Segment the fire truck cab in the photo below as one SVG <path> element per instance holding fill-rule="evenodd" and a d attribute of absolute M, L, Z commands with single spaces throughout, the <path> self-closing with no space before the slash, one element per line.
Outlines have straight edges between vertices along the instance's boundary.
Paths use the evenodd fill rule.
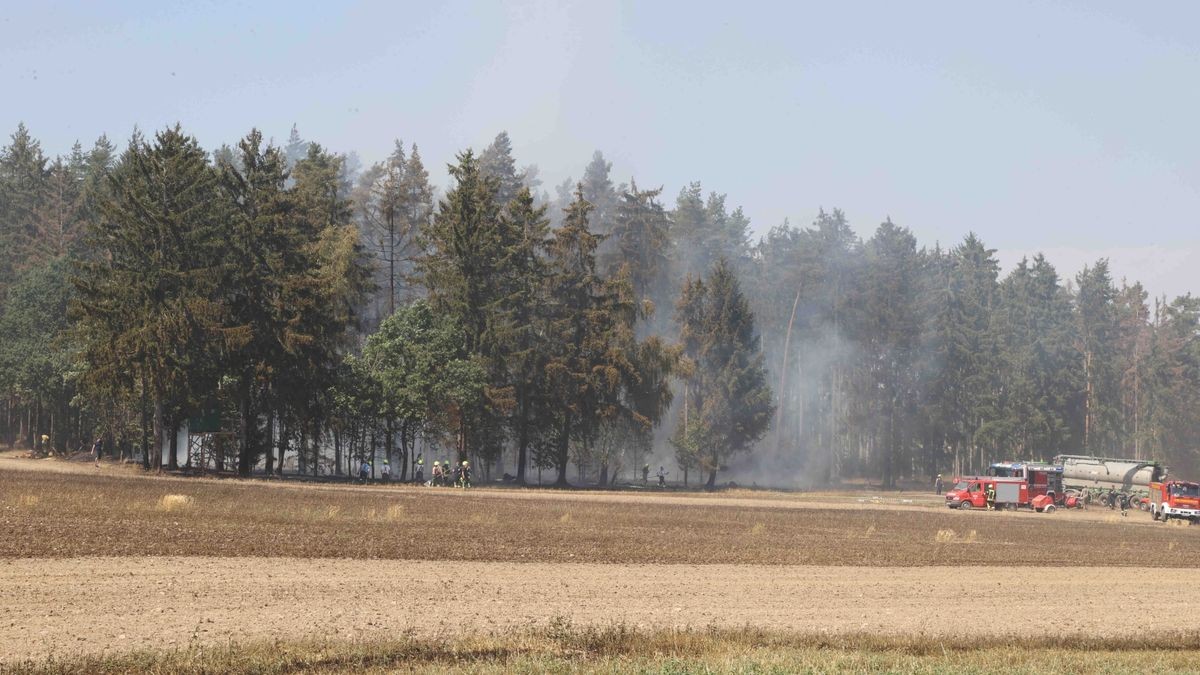
<path fill-rule="evenodd" d="M 988 488 L 991 487 L 995 492 L 995 505 L 997 509 L 1014 508 L 1031 502 L 1024 479 L 990 476 L 957 477 L 953 486 L 947 492 L 945 498 L 948 508 L 966 510 L 975 508 L 986 509 Z"/>
<path fill-rule="evenodd" d="M 1152 482 L 1149 486 L 1150 510 L 1154 519 L 1166 521 L 1172 518 L 1186 519 L 1194 523 L 1200 521 L 1200 484 L 1184 481 L 1171 480 L 1162 482 Z"/>

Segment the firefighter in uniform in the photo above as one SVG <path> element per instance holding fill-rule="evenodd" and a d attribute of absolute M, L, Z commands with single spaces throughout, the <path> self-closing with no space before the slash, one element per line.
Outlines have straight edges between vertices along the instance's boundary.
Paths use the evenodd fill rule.
<path fill-rule="evenodd" d="M 996 489 L 994 483 L 989 483 L 986 488 L 986 498 L 988 510 L 995 510 Z"/>

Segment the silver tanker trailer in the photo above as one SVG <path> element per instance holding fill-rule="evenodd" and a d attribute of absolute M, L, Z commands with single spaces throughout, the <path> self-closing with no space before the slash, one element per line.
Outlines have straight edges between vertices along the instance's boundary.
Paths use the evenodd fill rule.
<path fill-rule="evenodd" d="M 1076 490 L 1096 495 L 1111 490 L 1136 498 L 1136 505 L 1141 506 L 1149 494 L 1150 483 L 1162 481 L 1168 473 L 1167 467 L 1153 461 L 1128 459 L 1120 459 L 1075 455 L 1058 455 L 1052 461 L 1062 467 L 1062 482 L 1065 490 Z"/>

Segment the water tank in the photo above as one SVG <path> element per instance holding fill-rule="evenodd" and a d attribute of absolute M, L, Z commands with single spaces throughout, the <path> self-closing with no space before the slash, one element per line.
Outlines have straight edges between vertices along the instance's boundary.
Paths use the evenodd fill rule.
<path fill-rule="evenodd" d="M 1166 472 L 1157 462 L 1128 459 L 1119 459 L 1069 455 L 1061 455 L 1054 458 L 1054 462 L 1062 466 L 1064 487 L 1081 487 L 1107 489 L 1111 488 L 1119 491 L 1146 490 L 1150 483 L 1160 481 Z"/>

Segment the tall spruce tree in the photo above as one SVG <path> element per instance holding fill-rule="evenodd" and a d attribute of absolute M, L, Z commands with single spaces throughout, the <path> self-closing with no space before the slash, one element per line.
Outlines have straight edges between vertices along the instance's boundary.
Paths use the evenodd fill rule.
<path fill-rule="evenodd" d="M 49 190 L 48 181 L 47 159 L 43 154 L 39 142 L 31 136 L 22 122 L 11 136 L 11 143 L 0 151 L 0 296 L 21 270 L 42 257 L 37 252 L 39 221 L 46 204 Z"/>
<path fill-rule="evenodd" d="M 129 370 L 142 372 L 151 406 L 155 440 L 146 463 L 162 464 L 158 445 L 180 420 L 178 416 L 193 404 L 195 393 L 211 389 L 213 383 L 200 380 L 211 372 L 205 365 L 224 342 L 225 309 L 219 301 L 224 273 L 222 249 L 228 235 L 215 172 L 197 141 L 178 126 L 159 132 L 151 144 L 135 136 L 112 179 L 111 194 L 103 203 L 104 218 L 92 224 L 91 239 L 105 254 L 82 264 L 75 280 L 84 341 L 84 357 L 94 378 Z M 170 452 L 172 469 L 177 458 Z"/>
<path fill-rule="evenodd" d="M 522 186 L 522 177 L 516 167 L 516 163 L 512 153 L 511 141 L 507 132 L 501 131 L 492 142 L 479 156 L 479 168 L 481 173 L 495 181 L 496 189 L 494 198 L 498 207 L 502 208 L 516 198 Z"/>
<path fill-rule="evenodd" d="M 687 445 L 694 446 L 701 468 L 708 473 L 707 487 L 715 487 L 718 472 L 732 456 L 747 450 L 766 433 L 774 409 L 753 314 L 728 261 L 722 258 L 714 264 L 706 280 L 687 280 L 677 310 L 684 353 L 692 362 L 694 370 L 687 380 L 685 394 L 688 398 L 689 419 L 681 425 Z"/>
<path fill-rule="evenodd" d="M 616 212 L 620 198 L 617 190 L 610 177 L 612 163 L 606 160 L 602 152 L 597 150 L 586 167 L 581 182 L 583 198 L 593 207 L 589 217 L 590 227 L 592 231 L 602 235 L 609 235 L 615 224 Z"/>
<path fill-rule="evenodd" d="M 1131 285 L 1123 283 L 1116 300 L 1117 317 L 1119 328 L 1118 346 L 1121 399 L 1120 422 L 1120 447 L 1133 451 L 1133 456 L 1138 459 L 1144 458 L 1145 439 L 1143 426 L 1146 408 L 1144 381 L 1153 329 L 1151 324 L 1147 293 L 1141 284 L 1136 282 Z"/>
<path fill-rule="evenodd" d="M 878 451 L 880 479 L 885 487 L 895 487 L 897 467 L 910 462 L 913 436 L 911 411 L 917 403 L 917 354 L 919 330 L 918 298 L 920 266 L 915 239 L 909 231 L 886 220 L 864 247 L 868 272 L 862 297 L 864 309 L 861 340 L 865 352 L 864 385 L 867 424 L 873 426 L 870 442 Z"/>
<path fill-rule="evenodd" d="M 1119 326 L 1115 303 L 1117 291 L 1112 282 L 1106 259 L 1101 259 L 1091 266 L 1087 266 L 1077 275 L 1076 318 L 1075 346 L 1082 359 L 1083 385 L 1083 423 L 1082 438 L 1084 450 L 1091 454 L 1102 455 L 1118 451 L 1119 408 L 1120 404 L 1118 357 Z"/>
<path fill-rule="evenodd" d="M 994 256 L 995 251 L 987 248 L 972 232 L 948 256 L 943 282 L 933 299 L 932 319 L 934 328 L 939 332 L 940 365 L 934 383 L 937 398 L 931 403 L 940 408 L 939 417 L 945 422 L 940 434 L 954 458 L 954 472 L 963 474 L 973 462 L 981 473 L 985 464 L 985 449 L 976 434 L 996 412 L 998 344 L 992 332 L 992 319 L 998 288 L 999 265 Z"/>
<path fill-rule="evenodd" d="M 364 192 L 360 207 L 380 269 L 384 273 L 383 287 L 386 294 L 387 315 L 395 312 L 409 263 L 416 253 L 419 222 L 413 221 L 408 203 L 408 180 L 406 176 L 408 165 L 402 144 L 396 140 L 394 151 L 387 161 L 374 167 L 363 174 Z"/>
<path fill-rule="evenodd" d="M 504 257 L 496 196 L 499 181 L 482 173 L 473 152 L 469 150 L 458 155 L 458 163 L 448 168 L 456 184 L 441 202 L 437 213 L 422 234 L 423 255 L 417 265 L 434 311 L 450 316 L 462 330 L 462 355 L 488 360 L 499 354 L 494 329 L 497 306 L 501 299 L 498 270 Z M 454 439 L 460 462 L 478 453 L 484 442 L 498 443 L 503 437 L 500 431 L 500 414 L 489 404 L 486 393 L 473 405 L 464 407 Z"/>
<path fill-rule="evenodd" d="M 238 145 L 234 160 L 220 162 L 221 189 L 231 207 L 228 247 L 229 273 L 227 286 L 231 328 L 237 339 L 229 364 L 236 378 L 235 398 L 238 417 L 238 473 L 246 476 L 270 447 L 258 425 L 261 410 L 270 406 L 269 385 L 285 362 L 287 351 L 295 349 L 296 307 L 284 307 L 276 300 L 289 294 L 314 262 L 307 254 L 309 242 L 293 197 L 286 186 L 288 178 L 287 161 L 281 150 L 265 143 L 259 130 L 252 130 Z M 268 473 L 273 468 L 273 457 L 268 456 Z M 268 426 L 272 416 L 268 407 Z"/>
<path fill-rule="evenodd" d="M 278 413 L 291 428 L 290 436 L 307 442 L 299 446 L 300 469 L 317 472 L 318 452 L 317 445 L 333 407 L 332 388 L 338 374 L 341 357 L 349 347 L 364 298 L 372 290 L 370 266 L 357 229 L 351 222 L 352 209 L 343 167 L 344 157 L 327 152 L 316 143 L 309 145 L 307 156 L 295 165 L 293 196 L 297 209 L 296 234 L 308 259 L 303 273 L 288 277 L 289 283 L 281 287 L 281 301 L 289 316 L 286 337 L 286 359 L 277 370 L 271 386 Z M 285 450 L 289 434 L 280 433 L 280 449 Z"/>
<path fill-rule="evenodd" d="M 301 137 L 298 131 L 297 125 L 293 123 L 286 143 L 284 146 L 284 153 L 287 163 L 287 167 L 290 171 L 294 167 L 296 163 L 307 156 L 310 144 Z"/>
<path fill-rule="evenodd" d="M 529 188 L 522 188 L 500 217 L 499 227 L 503 274 L 497 281 L 503 294 L 499 302 L 498 338 L 507 356 L 496 362 L 504 368 L 500 376 L 511 391 L 510 413 L 508 422 L 517 451 L 517 483 L 525 483 L 529 451 L 543 431 L 547 419 L 544 370 L 547 352 L 546 279 L 548 272 L 545 256 L 549 234 L 549 225 L 545 207 L 535 206 L 533 196 Z"/>
<path fill-rule="evenodd" d="M 617 414 L 620 401 L 622 372 L 611 349 L 621 308 L 617 291 L 598 273 L 595 254 L 602 238 L 589 230 L 590 203 L 584 199 L 581 186 L 577 186 L 575 199 L 568 209 L 562 226 L 554 231 L 549 246 L 548 309 L 549 313 L 547 361 L 545 367 L 547 396 L 554 404 L 555 429 L 551 432 L 558 485 L 567 485 L 567 471 L 572 441 L 587 449 L 594 440 L 603 420 Z"/>
<path fill-rule="evenodd" d="M 1071 424 L 1079 384 L 1077 355 L 1071 344 L 1071 299 L 1059 282 L 1056 270 L 1039 254 L 1031 262 L 1023 259 L 1001 284 L 993 329 L 1000 343 L 1001 408 L 995 420 L 989 422 L 998 446 L 1010 459 L 1049 460 L 1053 454 L 1072 449 L 1077 439 Z"/>
<path fill-rule="evenodd" d="M 625 266 L 637 303 L 652 303 L 646 312 L 652 312 L 654 304 L 663 304 L 669 293 L 666 281 L 669 270 L 669 234 L 670 222 L 662 206 L 657 200 L 662 190 L 640 190 L 632 180 L 629 189 L 623 192 L 617 205 L 611 233 L 612 245 L 602 257 L 602 266 L 607 276 L 613 276 Z"/>

